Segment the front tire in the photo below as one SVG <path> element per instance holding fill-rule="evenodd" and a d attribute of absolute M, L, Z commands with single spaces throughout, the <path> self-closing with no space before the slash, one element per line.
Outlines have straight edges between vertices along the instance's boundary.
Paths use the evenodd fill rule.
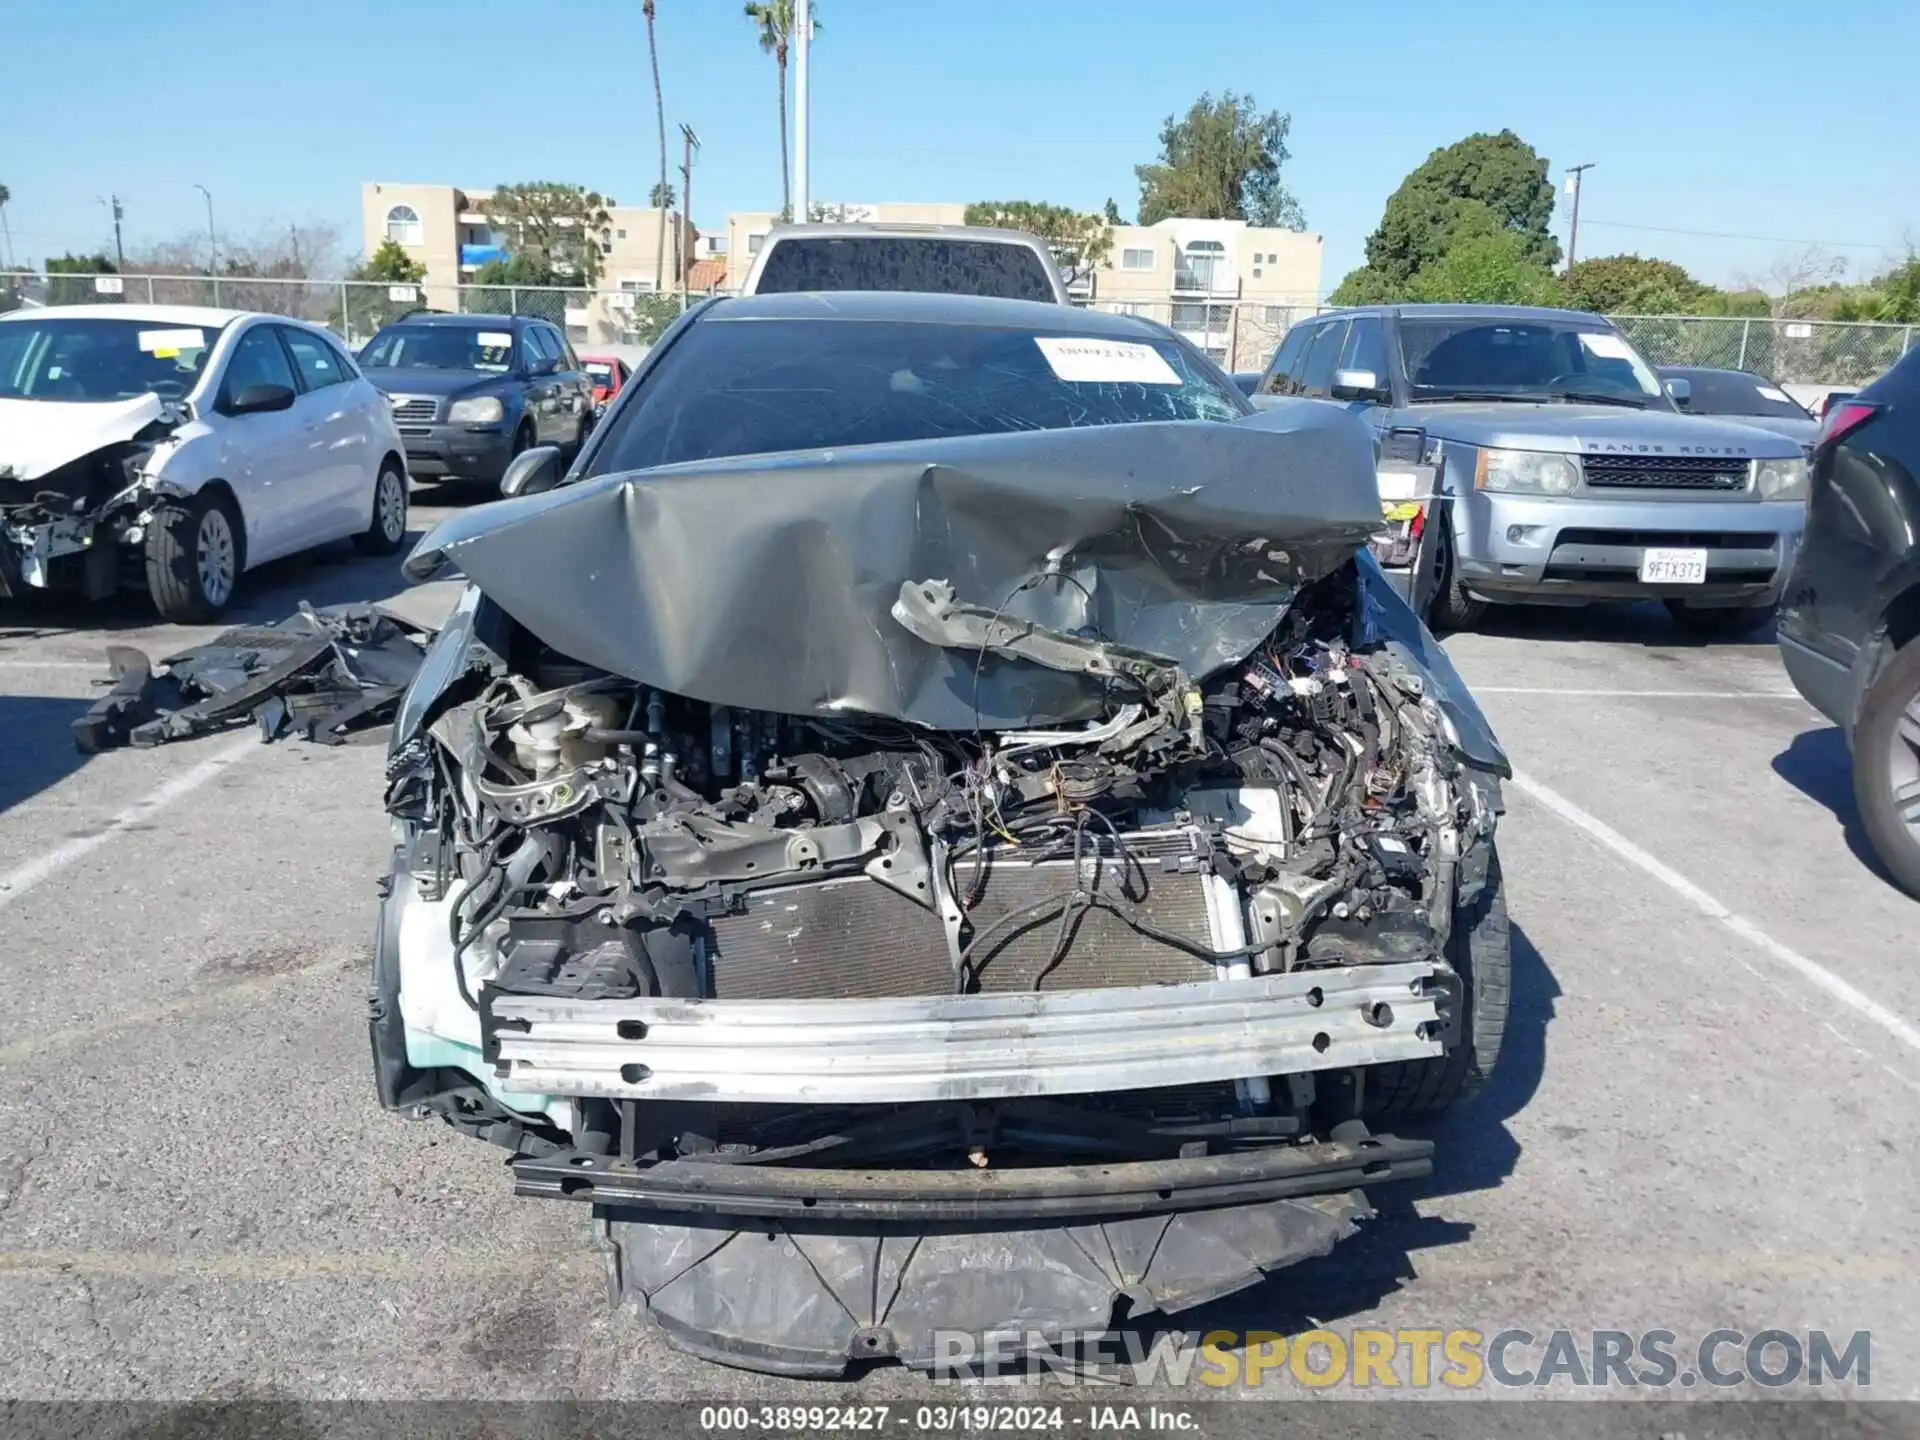
<path fill-rule="evenodd" d="M 1690 634 L 1714 638 L 1735 638 L 1749 634 L 1770 623 L 1778 607 L 1771 603 L 1760 606 L 1702 606 L 1686 600 L 1669 600 L 1664 603 L 1676 627 Z"/>
<path fill-rule="evenodd" d="M 1441 569 L 1437 591 L 1431 605 L 1430 626 L 1436 632 L 1466 631 L 1475 628 L 1484 616 L 1487 609 L 1487 602 L 1471 597 L 1461 582 L 1455 562 L 1453 540 L 1449 529 L 1443 537 L 1444 546 L 1440 559 Z"/>
<path fill-rule="evenodd" d="M 216 617 L 229 605 L 244 565 L 244 527 L 236 505 L 222 490 L 204 490 L 189 499 L 155 508 L 145 542 L 145 565 L 150 596 L 162 619 L 175 623 L 203 623 Z"/>
<path fill-rule="evenodd" d="M 363 554 L 379 556 L 395 554 L 405 542 L 408 516 L 408 489 L 406 475 L 395 462 L 388 461 L 383 464 L 375 485 L 370 523 L 367 530 L 354 537 L 355 546 Z"/>
<path fill-rule="evenodd" d="M 1864 696 L 1853 736 L 1853 778 L 1855 801 L 1872 848 L 1898 886 L 1920 899 L 1920 640 L 1913 640 L 1895 654 Z"/>
<path fill-rule="evenodd" d="M 1436 1112 L 1480 1092 L 1492 1074 L 1503 1043 L 1511 997 L 1511 934 L 1498 855 L 1490 838 L 1485 881 L 1472 906 L 1456 907 L 1446 958 L 1460 976 L 1463 989 L 1462 1033 L 1453 1048 L 1439 1057 L 1374 1066 L 1366 1071 L 1365 1109 L 1369 1114 L 1396 1115 Z"/>

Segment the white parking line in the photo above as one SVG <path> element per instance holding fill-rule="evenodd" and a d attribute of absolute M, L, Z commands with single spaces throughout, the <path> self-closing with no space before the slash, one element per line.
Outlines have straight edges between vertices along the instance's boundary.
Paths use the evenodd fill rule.
<path fill-rule="evenodd" d="M 1472 694 L 1515 695 L 1535 695 L 1596 698 L 1658 698 L 1756 700 L 1799 700 L 1801 696 L 1792 691 L 1623 690 L 1598 688 L 1588 689 L 1561 687 L 1512 687 L 1471 685 Z"/>
<path fill-rule="evenodd" d="M 246 755 L 262 748 L 258 735 L 250 732 L 245 738 L 226 746 L 184 773 L 166 781 L 142 799 L 117 814 L 99 830 L 67 840 L 0 877 L 0 909 L 8 905 L 118 835 L 146 821 L 177 800 L 208 783 Z"/>
<path fill-rule="evenodd" d="M 1801 976 L 1859 1015 L 1877 1025 L 1913 1051 L 1920 1052 L 1920 1029 L 1830 970 L 1771 937 L 1756 924 L 1723 904 L 1704 890 L 1565 797 L 1524 773 L 1514 772 L 1512 785 L 1671 890 L 1775 961 Z"/>

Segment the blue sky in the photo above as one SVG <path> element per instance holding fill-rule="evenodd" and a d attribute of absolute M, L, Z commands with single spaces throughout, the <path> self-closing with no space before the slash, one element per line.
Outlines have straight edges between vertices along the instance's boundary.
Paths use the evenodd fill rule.
<path fill-rule="evenodd" d="M 1865 0 L 1826 8 L 1776 0 L 1619 0 L 1604 7 L 1521 0 L 1170 3 L 1166 0 L 818 0 L 813 196 L 828 201 L 1035 199 L 1095 208 L 1111 194 L 1130 218 L 1139 193 L 1131 167 L 1154 158 L 1160 121 L 1206 89 L 1244 91 L 1293 117 L 1287 179 L 1326 242 L 1324 288 L 1356 263 L 1388 193 L 1431 149 L 1476 131 L 1512 127 L 1561 168 L 1589 160 L 1580 252 L 1661 254 L 1718 283 L 1765 270 L 1808 240 L 1834 242 L 1859 274 L 1878 268 L 1908 237 L 1920 244 L 1920 113 L 1910 94 L 1920 43 L 1914 0 Z M 100 196 L 121 195 L 130 245 L 202 229 L 201 182 L 214 192 L 220 229 L 244 235 L 289 220 L 332 222 L 357 249 L 360 181 L 445 181 L 477 188 L 526 179 L 575 180 L 639 204 L 658 169 L 653 110 L 639 0 L 569 6 L 532 0 L 345 0 L 299 8 L 256 1 L 10 0 L 0 43 L 0 162 L 17 256 L 99 246 L 111 238 Z M 775 78 L 735 0 L 657 0 L 669 131 L 685 119 L 703 135 L 693 219 L 710 230 L 731 210 L 779 206 Z"/>

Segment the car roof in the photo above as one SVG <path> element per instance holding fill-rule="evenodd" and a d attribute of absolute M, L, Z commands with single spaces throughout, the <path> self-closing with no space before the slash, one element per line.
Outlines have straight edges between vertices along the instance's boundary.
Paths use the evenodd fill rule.
<path fill-rule="evenodd" d="M 401 315 L 388 322 L 389 326 L 409 325 L 457 328 L 511 328 L 537 321 L 552 324 L 541 317 L 504 314 L 462 313 L 452 314 L 421 311 Z"/>
<path fill-rule="evenodd" d="M 721 298 L 711 302 L 698 318 L 712 321 L 783 320 L 842 320 L 989 326 L 1077 335 L 1164 339 L 1168 332 L 1158 325 L 1138 317 L 1066 306 L 1056 302 L 1019 300 L 971 295 L 902 291 L 833 291 L 829 292 L 785 292 Z"/>
<path fill-rule="evenodd" d="M 83 319 L 118 319 L 146 323 L 218 329 L 254 313 L 221 308 L 191 306 L 106 303 L 102 304 L 47 306 L 0 315 L 0 321 L 44 318 L 54 315 Z M 274 316 L 275 320 L 292 317 Z"/>
<path fill-rule="evenodd" d="M 1451 303 L 1411 303 L 1353 307 L 1327 312 L 1327 319 L 1360 314 L 1371 314 L 1403 318 L 1524 320 L 1574 322 L 1611 328 L 1611 323 L 1596 313 L 1559 308 L 1487 304 Z"/>
<path fill-rule="evenodd" d="M 779 240 L 802 238 L 824 238 L 927 236 L 1044 248 L 1044 242 L 1030 232 L 1009 228 L 909 222 L 797 222 L 775 225 L 769 232 L 763 247 Z"/>

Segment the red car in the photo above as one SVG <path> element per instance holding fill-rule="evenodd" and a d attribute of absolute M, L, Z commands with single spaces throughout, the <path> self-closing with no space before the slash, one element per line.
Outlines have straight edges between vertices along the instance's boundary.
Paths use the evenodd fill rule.
<path fill-rule="evenodd" d="M 582 368 L 592 385 L 592 397 L 596 416 L 602 413 L 631 376 L 631 370 L 625 362 L 615 357 L 583 355 L 580 359 Z"/>

